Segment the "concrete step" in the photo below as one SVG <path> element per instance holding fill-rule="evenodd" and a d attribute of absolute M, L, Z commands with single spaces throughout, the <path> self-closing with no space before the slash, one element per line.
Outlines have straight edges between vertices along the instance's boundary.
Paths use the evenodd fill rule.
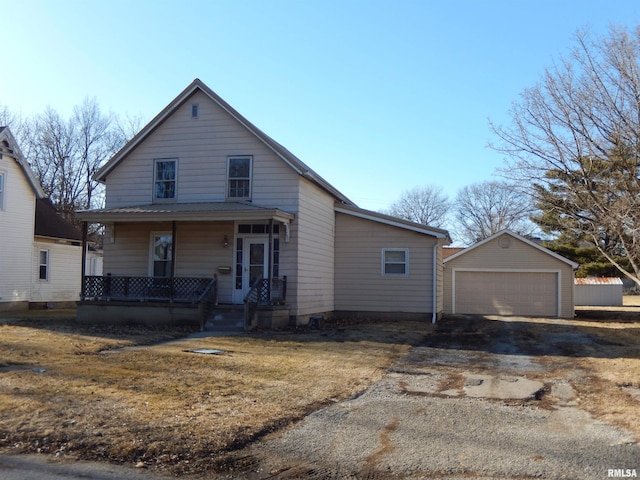
<path fill-rule="evenodd" d="M 236 331 L 244 331 L 244 312 L 242 309 L 234 308 L 228 308 L 226 309 L 216 309 L 210 314 L 208 319 L 204 326 L 204 331 L 223 331 L 227 332 Z"/>

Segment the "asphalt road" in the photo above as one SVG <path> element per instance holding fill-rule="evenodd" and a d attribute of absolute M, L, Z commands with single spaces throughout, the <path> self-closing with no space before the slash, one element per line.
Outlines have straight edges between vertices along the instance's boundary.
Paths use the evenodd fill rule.
<path fill-rule="evenodd" d="M 54 457 L 33 455 L 14 455 L 10 456 L 0 455 L 0 480 L 7 480 L 122 480 L 168 480 L 168 477 L 162 477 L 154 475 L 144 470 L 98 462 L 84 462 L 60 459 Z"/>

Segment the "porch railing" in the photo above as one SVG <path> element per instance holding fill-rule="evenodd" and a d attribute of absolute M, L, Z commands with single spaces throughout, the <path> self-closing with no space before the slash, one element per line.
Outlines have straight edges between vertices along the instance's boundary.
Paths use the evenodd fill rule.
<path fill-rule="evenodd" d="M 216 278 L 178 277 L 169 278 L 107 275 L 105 276 L 84 276 L 81 295 L 81 300 L 133 301 L 156 301 L 165 302 L 196 303 L 200 302 L 205 294 L 214 295 L 217 290 Z M 210 293 L 213 288 L 214 293 Z"/>
<path fill-rule="evenodd" d="M 284 305 L 286 298 L 287 277 L 285 276 L 282 278 L 271 278 L 271 280 L 260 277 L 254 283 L 244 299 L 244 310 L 245 330 L 251 326 L 254 315 L 259 305 Z"/>

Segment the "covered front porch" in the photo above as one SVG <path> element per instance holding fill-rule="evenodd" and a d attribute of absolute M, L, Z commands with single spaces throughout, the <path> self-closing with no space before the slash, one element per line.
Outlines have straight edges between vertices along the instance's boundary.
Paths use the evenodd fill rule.
<path fill-rule="evenodd" d="M 91 321 L 91 311 L 99 318 L 98 312 L 110 310 L 117 302 L 119 315 L 129 307 L 125 317 L 131 322 L 139 315 L 147 324 L 150 310 L 157 318 L 174 323 L 199 321 L 201 326 L 214 317 L 217 305 L 286 306 L 286 267 L 281 260 L 289 242 L 289 227 L 294 215 L 280 210 L 264 208 L 244 203 L 222 202 L 221 203 L 159 204 L 134 207 L 80 211 L 79 216 L 83 223 L 83 241 L 86 245 L 89 223 L 98 223 L 104 228 L 104 276 L 89 276 L 83 271 L 79 318 Z M 252 324 L 250 314 L 244 325 L 249 328 Z"/>

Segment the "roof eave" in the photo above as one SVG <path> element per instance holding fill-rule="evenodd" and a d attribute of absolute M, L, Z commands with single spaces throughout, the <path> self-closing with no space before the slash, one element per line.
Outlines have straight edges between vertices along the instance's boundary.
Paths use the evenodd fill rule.
<path fill-rule="evenodd" d="M 127 212 L 93 211 L 88 210 L 79 212 L 76 215 L 79 220 L 87 222 L 108 223 L 125 222 L 123 223 L 144 222 L 171 221 L 241 221 L 264 220 L 271 219 L 278 222 L 287 223 L 291 221 L 295 218 L 293 214 L 276 209 L 268 209 L 261 211 L 192 212 L 173 212 L 169 211 L 155 212 Z"/>
<path fill-rule="evenodd" d="M 342 213 L 388 225 L 424 234 L 429 235 L 441 240 L 446 244 L 446 242 L 451 243 L 451 239 L 447 231 L 428 227 L 428 226 L 406 221 L 385 215 L 355 207 L 340 206 L 336 205 L 334 208 L 336 212 Z"/>

